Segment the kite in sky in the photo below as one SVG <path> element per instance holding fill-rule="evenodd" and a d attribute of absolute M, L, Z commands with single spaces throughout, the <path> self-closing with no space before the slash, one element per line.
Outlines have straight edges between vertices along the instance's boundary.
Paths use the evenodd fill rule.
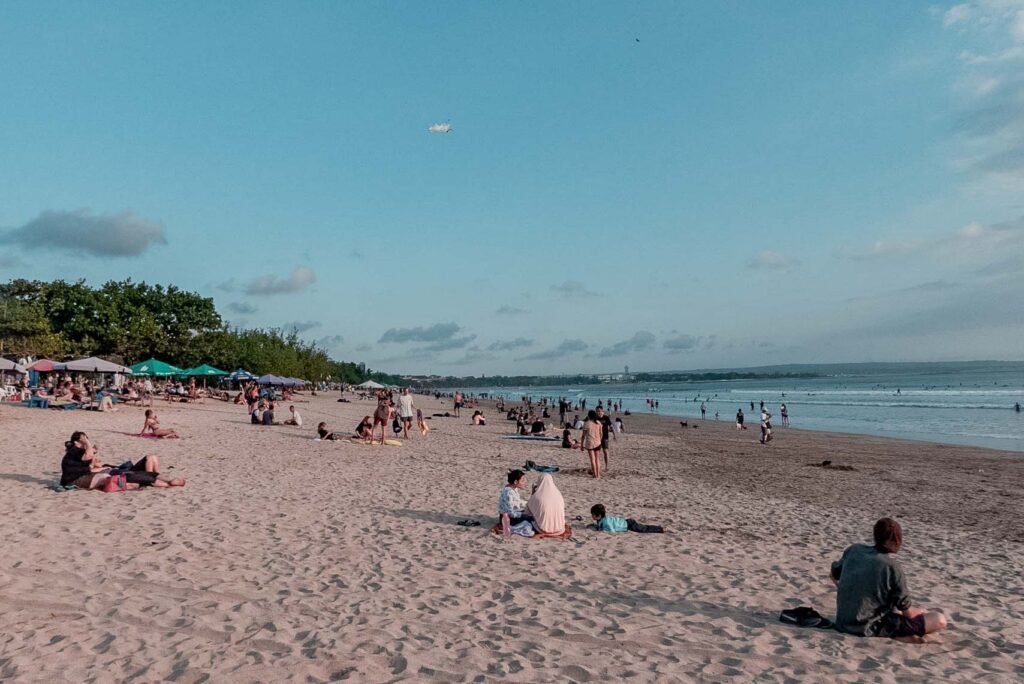
<path fill-rule="evenodd" d="M 450 133 L 452 129 L 450 123 L 446 122 L 442 123 L 438 123 L 431 125 L 428 129 L 428 133 Z"/>

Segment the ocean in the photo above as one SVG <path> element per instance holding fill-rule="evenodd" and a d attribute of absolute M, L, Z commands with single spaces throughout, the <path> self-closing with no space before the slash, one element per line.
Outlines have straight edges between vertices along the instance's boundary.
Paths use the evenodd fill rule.
<path fill-rule="evenodd" d="M 705 402 L 708 420 L 735 421 L 736 410 L 742 408 L 749 428 L 758 429 L 761 400 L 771 412 L 777 438 L 783 430 L 779 406 L 785 402 L 793 428 L 907 438 L 940 443 L 968 445 L 1024 452 L 1024 412 L 1015 412 L 1014 403 L 1024 404 L 1024 362 L 951 362 L 947 363 L 889 363 L 802 365 L 729 370 L 764 372 L 816 373 L 817 378 L 681 382 L 607 383 L 592 385 L 471 388 L 468 392 L 516 400 L 525 395 L 534 398 L 587 398 L 588 409 L 596 406 L 598 400 L 619 402 L 632 413 L 651 412 L 646 399 L 657 400 L 659 414 L 699 419 L 701 401 Z"/>

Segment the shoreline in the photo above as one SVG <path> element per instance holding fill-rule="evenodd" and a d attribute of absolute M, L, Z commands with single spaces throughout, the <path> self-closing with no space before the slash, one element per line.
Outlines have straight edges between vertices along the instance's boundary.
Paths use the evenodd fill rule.
<path fill-rule="evenodd" d="M 199 405 L 155 404 L 162 423 L 183 433 L 180 440 L 138 440 L 142 408 L 108 414 L 0 406 L 0 446 L 7 455 L 0 482 L 6 490 L 0 527 L 8 552 L 0 561 L 0 612 L 7 626 L 0 648 L 0 673 L 14 681 L 159 679 L 228 681 L 452 681 L 497 680 L 550 682 L 629 678 L 785 681 L 826 675 L 840 681 L 1013 679 L 1024 664 L 1024 581 L 1015 570 L 1024 560 L 1023 458 L 995 450 L 778 428 L 772 445 L 760 446 L 754 426 L 741 433 L 724 420 L 684 430 L 668 416 L 632 415 L 612 448 L 610 474 L 596 481 L 585 475 L 584 455 L 552 444 L 503 439 L 513 426 L 493 412 L 487 426 L 469 426 L 470 409 L 461 419 L 432 417 L 452 408 L 420 394 L 413 398 L 431 420 L 428 436 L 413 435 L 400 447 L 312 441 L 317 421 L 346 434 L 375 405 L 370 401 L 336 402 L 337 393 L 296 400 L 305 428 L 249 426 L 245 408 L 211 400 Z M 951 629 L 917 646 L 779 624 L 778 611 L 804 603 L 831 616 L 836 596 L 824 573 L 846 545 L 868 538 L 871 524 L 882 515 L 895 515 L 904 526 L 905 548 L 900 554 L 916 604 L 945 609 Z M 529 460 L 556 466 L 574 541 L 516 539 L 507 544 L 487 533 L 505 472 Z M 114 493 L 47 491 L 59 468 L 63 439 L 81 427 L 114 459 L 157 453 L 167 473 L 188 478 L 184 489 Z M 593 503 L 605 503 L 610 513 L 670 527 L 672 535 L 602 534 L 584 528 Z M 854 470 L 813 467 L 825 459 Z M 458 527 L 461 519 L 477 519 L 481 528 Z"/>

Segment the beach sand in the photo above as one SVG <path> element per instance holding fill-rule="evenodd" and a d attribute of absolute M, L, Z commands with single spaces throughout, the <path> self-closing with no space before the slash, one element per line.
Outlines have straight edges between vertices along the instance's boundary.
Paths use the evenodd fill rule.
<path fill-rule="evenodd" d="M 401 448 L 313 441 L 317 420 L 346 433 L 373 407 L 370 402 L 337 403 L 333 395 L 298 400 L 306 428 L 250 426 L 244 408 L 216 401 L 189 406 L 156 404 L 162 423 L 181 432 L 182 440 L 147 440 L 128 435 L 142 426 L 142 408 L 126 408 L 115 414 L 0 407 L 1 452 L 0 681 L 97 682 L 530 681 L 926 681 L 1010 682 L 1024 679 L 1024 531 L 1021 499 L 1024 459 L 1021 454 L 780 428 L 771 446 L 758 445 L 756 425 L 739 433 L 726 421 L 682 429 L 676 419 L 633 415 L 613 447 L 610 475 L 596 482 L 584 474 L 585 456 L 550 443 L 505 440 L 511 425 L 492 411 L 486 427 L 472 427 L 467 419 L 433 417 L 428 437 L 412 436 Z M 945 609 L 952 627 L 918 645 L 781 625 L 779 611 L 805 603 L 833 616 L 834 592 L 827 567 L 849 543 L 868 540 L 875 519 L 895 515 L 905 527 L 901 557 L 916 604 Z M 487 533 L 506 470 L 529 460 L 563 468 L 555 478 L 565 497 L 575 541 L 515 539 L 507 543 Z M 185 489 L 121 493 L 53 492 L 64 442 L 75 428 L 87 430 L 109 463 L 157 453 L 167 474 L 189 479 Z M 613 513 L 671 527 L 672 535 L 601 534 L 584 529 L 591 504 L 601 502 Z M 430 398 L 415 398 L 427 414 L 451 409 Z M 812 467 L 826 458 L 853 471 Z M 454 524 L 467 517 L 483 521 L 477 529 Z"/>

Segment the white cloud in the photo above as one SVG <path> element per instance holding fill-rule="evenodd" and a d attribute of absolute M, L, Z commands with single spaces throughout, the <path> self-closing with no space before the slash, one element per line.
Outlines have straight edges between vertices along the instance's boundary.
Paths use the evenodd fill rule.
<path fill-rule="evenodd" d="M 951 27 L 966 22 L 970 17 L 972 13 L 970 4 L 964 3 L 949 8 L 943 15 L 942 21 L 944 27 Z"/>
<path fill-rule="evenodd" d="M 263 296 L 298 292 L 304 290 L 317 279 L 313 270 L 304 266 L 297 266 L 289 277 L 283 279 L 271 274 L 260 276 L 245 285 L 244 290 L 249 295 Z"/>
<path fill-rule="evenodd" d="M 747 261 L 747 267 L 753 269 L 776 270 L 784 270 L 789 269 L 799 264 L 797 260 L 785 256 L 775 251 L 765 249 Z"/>

